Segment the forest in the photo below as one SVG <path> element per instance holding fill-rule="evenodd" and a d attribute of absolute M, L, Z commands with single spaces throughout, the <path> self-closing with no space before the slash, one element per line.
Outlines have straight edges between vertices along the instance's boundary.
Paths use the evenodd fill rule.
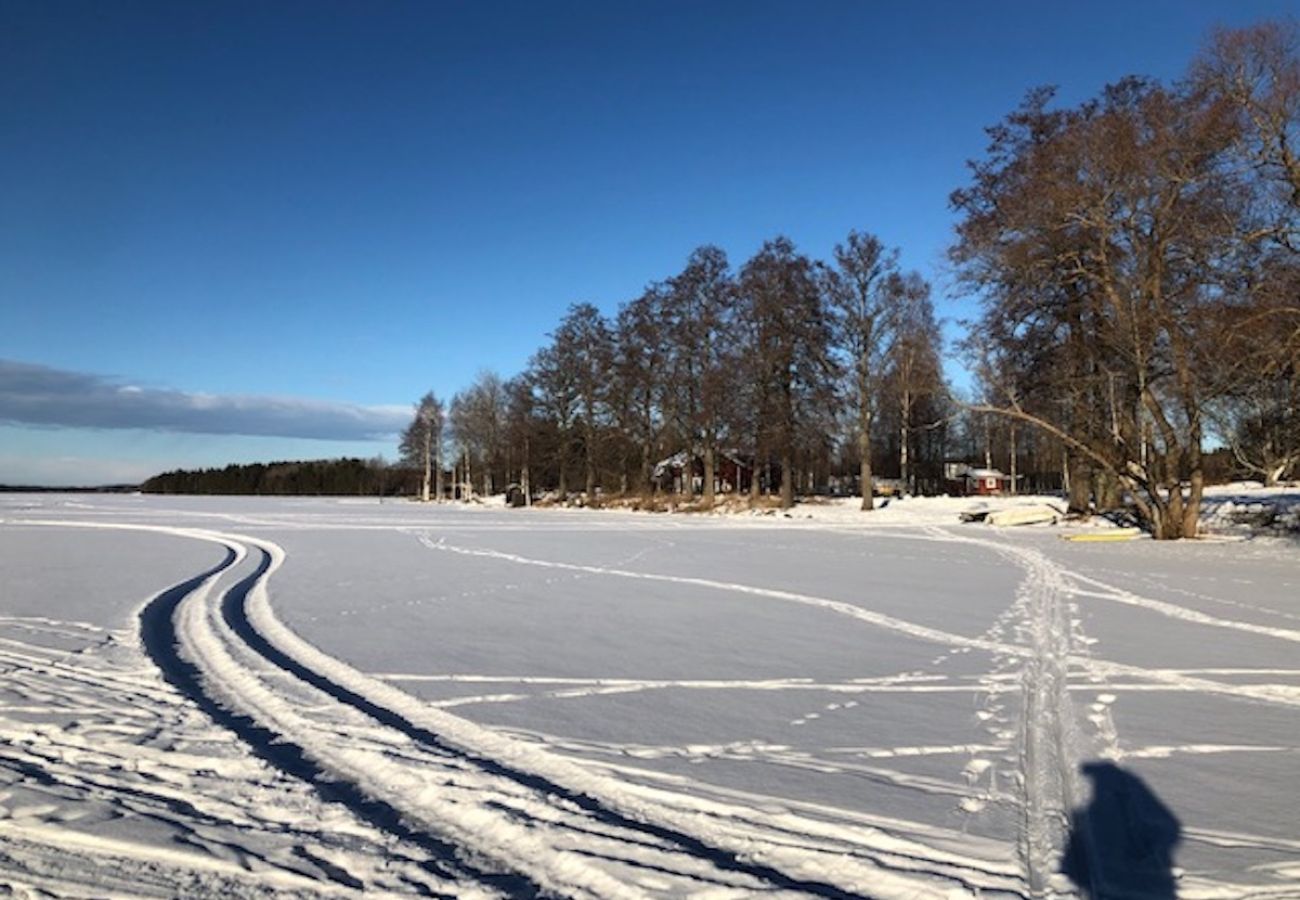
<path fill-rule="evenodd" d="M 408 468 L 390 466 L 381 459 L 368 460 L 346 458 L 332 460 L 298 461 L 228 465 L 224 467 L 198 470 L 176 470 L 151 477 L 138 487 L 145 493 L 174 494 L 258 495 L 349 495 L 384 496 L 413 495 L 418 485 L 417 473 Z"/>

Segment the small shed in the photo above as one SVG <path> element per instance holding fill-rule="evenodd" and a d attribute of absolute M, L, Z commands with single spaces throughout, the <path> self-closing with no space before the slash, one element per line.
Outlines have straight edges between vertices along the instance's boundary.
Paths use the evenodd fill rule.
<path fill-rule="evenodd" d="M 997 469 L 977 468 L 964 464 L 948 462 L 945 466 L 945 484 L 948 493 L 961 496 L 986 496 L 1010 493 L 1012 489 L 1011 478 Z"/>

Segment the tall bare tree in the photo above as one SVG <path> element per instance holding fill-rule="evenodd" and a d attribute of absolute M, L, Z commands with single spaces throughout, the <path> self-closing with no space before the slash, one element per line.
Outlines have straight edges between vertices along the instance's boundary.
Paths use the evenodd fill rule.
<path fill-rule="evenodd" d="M 942 340 L 931 297 L 930 285 L 915 272 L 889 276 L 886 292 L 891 299 L 894 322 L 893 332 L 887 351 L 888 381 L 897 409 L 899 432 L 899 464 L 900 480 L 909 491 L 917 492 L 917 436 L 925 431 L 939 428 L 944 424 L 946 411 L 941 409 L 939 399 L 944 393 L 942 362 Z"/>
<path fill-rule="evenodd" d="M 615 415 L 626 440 L 635 454 L 637 490 L 645 491 L 651 487 L 651 474 L 664 425 L 665 372 L 669 355 L 665 306 L 669 287 L 665 284 L 650 285 L 643 294 L 620 308 L 614 329 L 615 352 L 611 370 Z M 624 480 L 630 483 L 632 479 L 625 475 Z"/>
<path fill-rule="evenodd" d="M 496 489 L 496 473 L 503 471 L 503 435 L 506 428 L 507 399 L 504 384 L 496 372 L 484 371 L 479 373 L 474 383 L 454 396 L 450 404 L 448 419 L 457 442 L 463 447 L 474 468 L 480 475 L 483 495 L 491 495 Z"/>
<path fill-rule="evenodd" d="M 534 443 L 538 432 L 537 401 L 527 373 L 508 380 L 503 387 L 506 405 L 505 426 L 505 439 L 510 459 L 515 463 L 513 467 L 507 462 L 507 480 L 517 472 L 517 481 L 527 504 L 531 505 Z"/>
<path fill-rule="evenodd" d="M 441 449 L 443 418 L 443 406 L 431 390 L 416 405 L 412 421 L 401 435 L 399 451 L 404 462 L 422 469 L 421 500 L 427 503 L 430 499 L 432 476 L 435 468 L 441 469 Z"/>
<path fill-rule="evenodd" d="M 1269 236 L 1294 251 L 1300 251 L 1300 25 L 1294 21 L 1266 21 L 1241 29 L 1217 29 L 1206 49 L 1193 63 L 1191 75 L 1192 89 L 1226 102 L 1227 110 L 1237 118 L 1237 148 L 1264 181 L 1275 188 L 1260 199 L 1268 200 L 1272 215 L 1266 220 L 1270 228 L 1255 233 L 1257 237 Z"/>
<path fill-rule="evenodd" d="M 682 272 L 670 280 L 664 299 L 672 383 L 669 387 L 676 426 L 691 466 L 697 451 L 703 460 L 703 503 L 707 507 L 714 505 L 718 443 L 725 426 L 724 415 L 735 373 L 733 323 L 737 295 L 725 253 L 717 247 L 703 246 L 693 252 Z"/>
<path fill-rule="evenodd" d="M 551 344 L 535 355 L 533 367 L 540 403 L 556 424 L 560 434 L 559 463 L 559 492 L 562 498 L 567 492 L 567 466 L 575 446 L 581 446 L 587 503 L 593 503 L 596 499 L 598 446 L 606 410 L 606 394 L 613 358 L 613 340 L 608 324 L 595 306 L 587 302 L 571 306 L 552 336 Z"/>
<path fill-rule="evenodd" d="M 973 185 L 954 194 L 953 203 L 963 217 L 954 256 L 967 283 L 985 293 L 983 331 L 986 377 L 997 378 L 1005 403 L 985 410 L 1031 423 L 1057 437 L 1127 488 L 1157 538 L 1195 535 L 1204 480 L 1202 451 L 1207 405 L 1221 389 L 1213 359 L 1224 309 L 1244 301 L 1234 282 L 1241 270 L 1239 236 L 1250 211 L 1241 176 L 1222 164 L 1238 137 L 1237 123 L 1224 104 L 1193 92 L 1128 78 L 1076 109 L 1048 111 L 1049 92 L 1035 92 L 1023 107 L 994 129 L 987 157 L 973 165 Z M 1109 409 L 1109 433 L 1074 429 L 1029 389 L 1043 377 L 1037 366 L 1067 372 L 1072 361 L 1053 352 L 1087 318 L 1088 365 L 1096 370 L 1087 405 Z"/>
<path fill-rule="evenodd" d="M 862 494 L 862 510 L 873 509 L 872 429 L 879 378 L 884 366 L 884 357 L 894 320 L 893 294 L 890 289 L 891 278 L 897 271 L 897 251 L 890 251 L 873 235 L 851 231 L 844 242 L 834 247 L 834 267 L 823 270 L 824 287 L 830 314 L 834 352 L 842 358 L 842 369 L 849 377 L 848 389 L 845 393 L 853 402 L 853 422 L 859 457 L 859 481 Z"/>
<path fill-rule="evenodd" d="M 750 380 L 751 425 L 756 436 L 755 483 L 765 453 L 775 450 L 781 473 L 781 507 L 793 507 L 796 451 L 801 410 L 807 410 L 810 398 L 817 398 L 811 405 L 825 408 L 831 401 L 834 366 L 829 353 L 831 344 L 829 321 L 812 261 L 798 252 L 788 238 L 780 237 L 767 241 L 744 266 L 739 277 L 740 316 L 744 317 L 751 344 L 745 348 L 753 370 Z"/>

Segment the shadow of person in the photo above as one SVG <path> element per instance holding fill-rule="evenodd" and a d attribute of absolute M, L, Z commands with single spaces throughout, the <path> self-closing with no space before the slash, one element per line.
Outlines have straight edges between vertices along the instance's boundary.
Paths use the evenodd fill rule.
<path fill-rule="evenodd" d="M 1080 771 L 1093 781 L 1093 795 L 1088 807 L 1076 809 L 1071 815 L 1071 827 L 1060 871 L 1071 879 L 1082 893 L 1093 900 L 1172 900 L 1176 896 L 1172 853 L 1180 838 L 1181 823 L 1140 778 L 1109 762 L 1092 762 L 1083 764 Z"/>

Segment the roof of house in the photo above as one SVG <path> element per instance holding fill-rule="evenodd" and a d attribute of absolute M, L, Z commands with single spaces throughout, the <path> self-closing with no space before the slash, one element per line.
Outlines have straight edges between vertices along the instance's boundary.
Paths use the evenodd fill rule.
<path fill-rule="evenodd" d="M 653 476 L 657 478 L 662 477 L 667 471 L 685 468 L 688 458 L 688 451 L 682 450 L 656 463 L 653 469 Z M 719 458 L 728 460 L 737 466 L 743 468 L 749 468 L 751 464 L 742 458 L 738 451 L 726 449 L 716 451 Z"/>

